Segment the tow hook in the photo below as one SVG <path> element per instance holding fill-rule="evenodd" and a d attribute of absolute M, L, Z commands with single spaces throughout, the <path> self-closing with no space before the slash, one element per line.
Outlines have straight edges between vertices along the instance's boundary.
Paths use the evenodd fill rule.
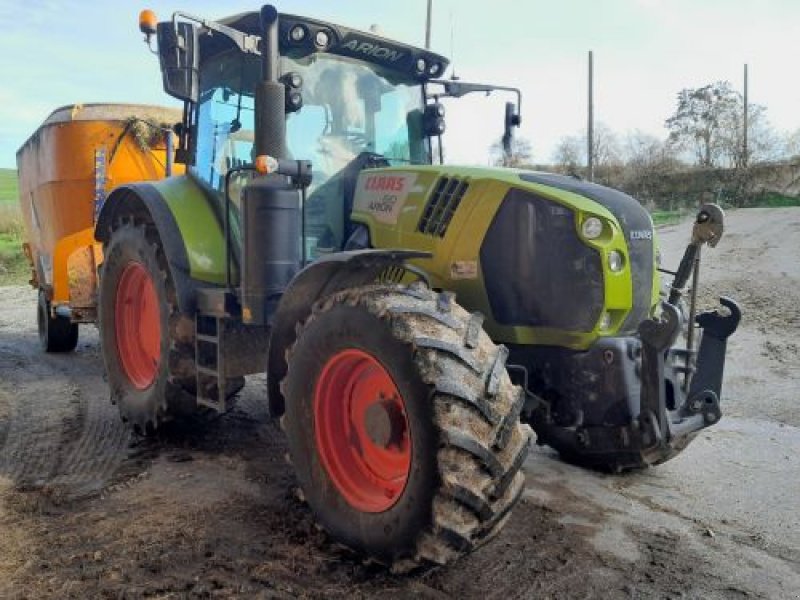
<path fill-rule="evenodd" d="M 713 392 L 718 398 L 721 392 L 727 340 L 737 330 L 741 317 L 741 309 L 735 301 L 726 297 L 721 297 L 720 304 L 727 309 L 728 314 L 721 314 L 719 310 L 715 310 L 704 312 L 697 316 L 696 322 L 702 330 L 702 335 L 697 360 L 697 370 L 692 380 L 688 398 L 689 403 L 708 391 Z"/>

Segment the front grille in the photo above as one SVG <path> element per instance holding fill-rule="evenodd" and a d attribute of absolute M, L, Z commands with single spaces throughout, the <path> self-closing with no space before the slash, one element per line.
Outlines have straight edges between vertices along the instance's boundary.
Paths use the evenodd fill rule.
<path fill-rule="evenodd" d="M 481 250 L 481 265 L 494 320 L 503 325 L 553 328 L 573 332 L 588 332 L 594 329 L 604 305 L 604 284 L 601 258 L 598 251 L 582 243 L 576 232 L 574 212 L 569 208 L 533 193 L 514 189 L 507 194 L 485 237 Z"/>
<path fill-rule="evenodd" d="M 426 206 L 418 225 L 418 231 L 425 234 L 444 237 L 452 218 L 469 187 L 468 181 L 453 177 L 441 177 L 437 182 L 434 190 Z"/>

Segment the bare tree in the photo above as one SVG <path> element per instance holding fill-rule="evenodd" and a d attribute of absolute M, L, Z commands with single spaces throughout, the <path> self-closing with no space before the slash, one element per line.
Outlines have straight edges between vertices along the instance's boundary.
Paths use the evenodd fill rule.
<path fill-rule="evenodd" d="M 564 136 L 559 141 L 552 155 L 552 160 L 558 172 L 568 174 L 576 174 L 583 163 L 583 149 L 585 145 L 578 136 Z"/>
<path fill-rule="evenodd" d="M 783 157 L 788 158 L 795 158 L 800 157 L 800 128 L 792 132 L 789 132 L 784 135 L 782 153 Z"/>
<path fill-rule="evenodd" d="M 594 164 L 596 168 L 603 168 L 608 169 L 622 164 L 622 154 L 618 137 L 609 126 L 603 123 L 598 123 L 594 126 L 593 145 Z"/>
<path fill-rule="evenodd" d="M 513 136 L 511 143 L 511 152 L 509 156 L 506 156 L 501 138 L 490 147 L 490 154 L 493 165 L 502 166 L 517 168 L 530 166 L 533 155 L 532 145 L 529 140 L 521 136 Z"/>
<path fill-rule="evenodd" d="M 720 133 L 720 152 L 722 160 L 729 166 L 738 169 L 744 168 L 752 162 L 759 162 L 779 159 L 781 153 L 781 140 L 766 118 L 766 107 L 759 105 L 750 104 L 748 108 L 748 139 L 747 156 L 744 155 L 743 117 L 744 105 L 738 96 L 736 109 L 723 116 L 722 121 L 723 126 Z"/>
<path fill-rule="evenodd" d="M 593 143 L 594 164 L 596 174 L 604 174 L 607 178 L 608 172 L 622 165 L 622 153 L 618 137 L 605 123 L 597 123 L 594 128 Z M 587 134 L 585 130 L 578 135 L 570 135 L 562 137 L 559 141 L 552 155 L 552 159 L 559 172 L 577 174 L 587 162 L 586 152 L 587 144 Z"/>
<path fill-rule="evenodd" d="M 680 170 L 682 166 L 677 159 L 675 149 L 669 143 L 654 136 L 640 131 L 635 131 L 627 134 L 624 145 L 625 166 L 622 179 L 623 183 L 621 187 L 644 202 L 655 203 L 658 189 L 663 183 L 663 178 Z"/>
<path fill-rule="evenodd" d="M 675 149 L 666 142 L 651 134 L 636 130 L 627 134 L 624 144 L 624 156 L 626 167 L 639 173 L 662 172 L 672 171 L 680 165 L 675 154 Z"/>
<path fill-rule="evenodd" d="M 722 138 L 725 126 L 729 124 L 739 105 L 739 95 L 733 89 L 729 81 L 721 81 L 698 88 L 681 90 L 678 94 L 678 101 L 675 113 L 667 119 L 665 125 L 670 131 L 670 142 L 679 148 L 694 151 L 698 165 L 706 167 L 714 167 L 718 161 L 722 151 Z"/>

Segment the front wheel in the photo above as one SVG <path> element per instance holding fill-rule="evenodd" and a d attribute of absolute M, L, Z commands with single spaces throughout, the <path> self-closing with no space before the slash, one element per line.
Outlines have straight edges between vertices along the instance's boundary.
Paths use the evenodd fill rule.
<path fill-rule="evenodd" d="M 479 546 L 498 532 L 522 492 L 524 479 L 521 468 L 531 443 L 530 429 L 518 421 L 524 394 L 511 384 L 505 369 L 506 348 L 495 346 L 481 328 L 481 315 L 469 315 L 447 295 L 438 295 L 422 287 L 374 286 L 341 292 L 318 303 L 288 354 L 288 372 L 281 386 L 287 402 L 283 424 L 301 489 L 321 525 L 338 541 L 401 570 L 428 561 L 442 565 Z"/>
<path fill-rule="evenodd" d="M 149 239 L 145 225 L 121 224 L 113 232 L 106 250 L 100 283 L 99 321 L 104 360 L 113 402 L 117 404 L 123 421 L 130 423 L 139 433 L 152 432 L 169 414 L 168 394 L 173 391 L 169 382 L 168 357 L 170 349 L 168 288 L 171 284 L 168 274 L 159 261 L 160 248 L 157 242 Z"/>

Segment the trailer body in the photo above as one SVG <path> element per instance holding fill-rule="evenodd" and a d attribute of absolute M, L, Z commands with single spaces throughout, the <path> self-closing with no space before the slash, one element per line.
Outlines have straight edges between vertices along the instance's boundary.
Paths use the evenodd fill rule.
<path fill-rule="evenodd" d="M 32 270 L 31 285 L 43 291 L 52 311 L 67 316 L 74 322 L 92 322 L 96 319 L 97 287 L 96 269 L 102 261 L 102 246 L 93 238 L 96 218 L 108 192 L 118 186 L 137 181 L 162 179 L 172 171 L 169 148 L 172 144 L 171 125 L 180 120 L 180 111 L 161 107 L 129 104 L 75 104 L 56 109 L 23 145 L 17 153 L 20 195 L 19 199 L 25 227 L 25 251 Z M 176 165 L 175 174 L 181 173 L 184 167 Z"/>

